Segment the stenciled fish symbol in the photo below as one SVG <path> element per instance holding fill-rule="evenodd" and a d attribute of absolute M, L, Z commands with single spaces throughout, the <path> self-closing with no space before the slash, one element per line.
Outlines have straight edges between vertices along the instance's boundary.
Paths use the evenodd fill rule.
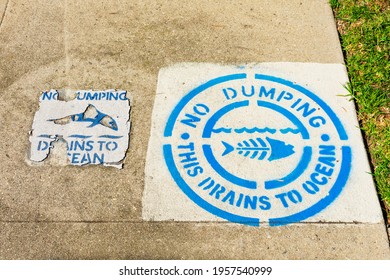
<path fill-rule="evenodd" d="M 286 143 L 282 141 L 267 137 L 265 142 L 263 139 L 259 138 L 245 140 L 237 144 L 237 148 L 223 141 L 222 142 L 225 148 L 222 156 L 224 156 L 234 151 L 235 150 L 239 152 L 237 153 L 246 157 L 250 156 L 251 160 L 252 159 L 264 160 L 268 153 L 269 154 L 268 161 L 271 161 L 287 157 L 294 153 L 294 146 Z M 267 145 L 266 140 L 269 143 Z"/>
<path fill-rule="evenodd" d="M 117 131 L 118 129 L 117 123 L 115 121 L 112 117 L 97 110 L 95 106 L 89 104 L 85 111 L 81 113 L 67 116 L 62 118 L 56 119 L 50 119 L 47 121 L 52 121 L 56 124 L 63 125 L 65 125 L 71 122 L 88 122 L 92 123 L 87 127 L 93 127 L 99 124 L 114 130 Z"/>

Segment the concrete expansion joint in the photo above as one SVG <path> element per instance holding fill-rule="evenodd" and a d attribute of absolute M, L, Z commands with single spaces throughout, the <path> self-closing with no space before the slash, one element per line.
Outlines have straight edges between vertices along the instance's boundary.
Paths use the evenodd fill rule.
<path fill-rule="evenodd" d="M 64 221 L 31 221 L 27 220 L 23 221 L 16 221 L 4 220 L 0 222 L 1 223 L 24 224 L 146 224 L 144 225 L 153 224 L 166 224 L 189 225 L 220 225 L 243 226 L 238 224 L 233 224 L 227 221 L 177 221 L 118 221 L 112 220 L 90 221 L 78 221 L 74 220 Z M 306 222 L 303 221 L 289 225 L 288 227 L 291 227 L 305 225 L 378 225 L 382 223 L 375 223 L 359 222 L 355 221 L 351 222 L 336 222 L 332 221 Z M 260 223 L 260 225 L 268 227 L 270 225 L 267 223 Z"/>

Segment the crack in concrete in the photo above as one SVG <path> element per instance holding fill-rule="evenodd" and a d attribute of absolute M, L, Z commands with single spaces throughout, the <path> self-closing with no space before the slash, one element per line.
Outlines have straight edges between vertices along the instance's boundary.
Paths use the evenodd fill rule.
<path fill-rule="evenodd" d="M 1 28 L 3 21 L 5 17 L 6 12 L 8 7 L 8 5 L 10 1 L 11 0 L 7 0 L 4 10 L 4 11 L 0 19 L 0 28 Z"/>

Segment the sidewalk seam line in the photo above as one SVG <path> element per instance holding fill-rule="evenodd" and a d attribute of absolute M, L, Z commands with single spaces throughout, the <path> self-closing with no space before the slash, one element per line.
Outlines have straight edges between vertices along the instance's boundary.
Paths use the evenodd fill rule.
<path fill-rule="evenodd" d="M 34 223 L 38 224 L 40 223 L 44 224 L 44 223 L 48 224 L 52 223 L 63 224 L 69 223 L 82 224 L 82 223 L 89 224 L 108 224 L 112 223 L 123 224 L 217 224 L 221 225 L 225 224 L 230 225 L 230 222 L 200 221 L 196 222 L 192 221 L 11 221 L 3 220 L 5 221 L 0 221 L 0 223 L 15 223 L 13 224 L 20 223 Z M 383 223 L 359 222 L 299 222 L 290 225 L 350 225 L 377 225 Z M 267 225 L 269 223 L 260 223 L 263 225 Z"/>
<path fill-rule="evenodd" d="M 7 11 L 8 5 L 10 1 L 11 0 L 7 0 L 3 14 L 0 20 L 0 28 L 1 28 L 3 21 L 5 17 L 5 15 Z"/>

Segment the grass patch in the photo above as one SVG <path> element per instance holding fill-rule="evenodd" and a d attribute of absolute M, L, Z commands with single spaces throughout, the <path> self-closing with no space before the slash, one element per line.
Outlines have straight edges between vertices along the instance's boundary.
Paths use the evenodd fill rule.
<path fill-rule="evenodd" d="M 368 148 L 372 165 L 374 178 L 380 197 L 388 211 L 388 219 L 390 223 L 390 0 L 329 0 L 334 12 L 347 66 L 350 82 L 348 88 L 352 97 L 355 99 L 358 111 L 358 116 Z"/>

